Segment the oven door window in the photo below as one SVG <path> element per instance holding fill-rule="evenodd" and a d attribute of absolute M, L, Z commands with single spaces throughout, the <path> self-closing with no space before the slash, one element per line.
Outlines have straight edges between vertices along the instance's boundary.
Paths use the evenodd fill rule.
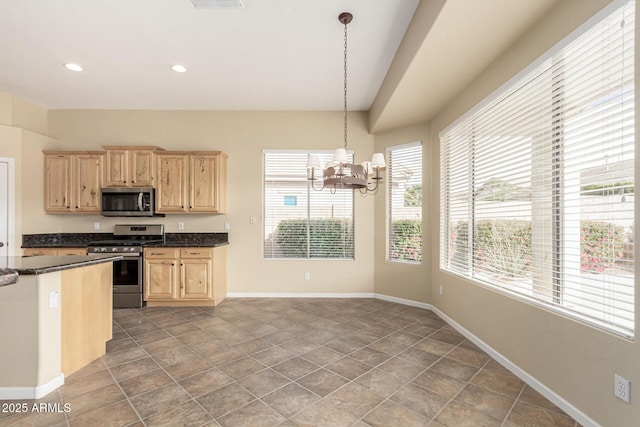
<path fill-rule="evenodd" d="M 138 287 L 140 283 L 141 273 L 141 257 L 132 257 L 130 258 L 125 258 L 122 260 L 113 262 L 113 284 L 116 286 L 133 286 Z"/>

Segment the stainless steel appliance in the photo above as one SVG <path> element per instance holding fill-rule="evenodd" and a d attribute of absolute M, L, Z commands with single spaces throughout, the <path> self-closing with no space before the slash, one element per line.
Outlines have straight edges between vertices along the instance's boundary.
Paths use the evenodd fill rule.
<path fill-rule="evenodd" d="M 164 242 L 164 225 L 135 225 L 116 225 L 114 229 L 114 239 L 94 242 L 88 244 L 88 254 L 118 254 L 123 256 L 122 260 L 113 262 L 113 308 L 134 308 L 143 306 L 144 263 L 143 258 L 143 246 L 150 244 Z"/>
<path fill-rule="evenodd" d="M 154 188 L 101 188 L 101 214 L 104 216 L 129 217 L 150 216 L 154 216 L 155 212 L 155 192 Z"/>

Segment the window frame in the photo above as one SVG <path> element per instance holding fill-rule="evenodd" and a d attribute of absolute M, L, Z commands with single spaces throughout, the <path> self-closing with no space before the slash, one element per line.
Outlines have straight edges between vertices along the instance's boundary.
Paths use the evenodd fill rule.
<path fill-rule="evenodd" d="M 423 241 L 424 217 L 423 213 L 424 209 L 424 176 L 423 147 L 422 141 L 415 141 L 413 142 L 390 146 L 385 149 L 387 159 L 386 208 L 386 249 L 385 258 L 387 262 L 394 263 L 412 265 L 422 265 L 423 261 Z M 400 152 L 413 149 L 419 147 L 419 158 L 416 160 L 419 162 L 420 170 L 421 202 L 419 209 L 419 217 L 421 226 L 420 235 L 420 247 L 419 260 L 408 260 L 392 258 L 392 238 L 393 230 L 392 226 L 394 217 L 394 199 L 393 188 L 394 184 L 393 173 L 393 152 Z"/>
<path fill-rule="evenodd" d="M 567 308 L 556 294 L 560 288 L 554 285 L 554 294 L 552 304 L 532 297 L 528 297 L 521 292 L 510 290 L 506 287 L 480 277 L 475 270 L 475 244 L 472 230 L 476 230 L 473 222 L 476 217 L 475 206 L 476 198 L 468 193 L 467 201 L 469 212 L 467 219 L 469 234 L 467 248 L 472 252 L 466 255 L 468 266 L 466 271 L 456 271 L 449 257 L 452 243 L 449 238 L 451 228 L 450 206 L 452 202 L 446 189 L 451 189 L 450 176 L 444 174 L 451 168 L 450 163 L 445 166 L 443 158 L 445 152 L 444 141 L 448 132 L 458 126 L 473 126 L 472 121 L 475 115 L 487 108 L 497 105 L 505 94 L 517 87 L 545 62 L 551 60 L 570 45 L 622 7 L 633 7 L 635 14 L 635 5 L 626 0 L 615 0 L 597 13 L 569 35 L 478 104 L 441 131 L 440 136 L 441 151 L 440 170 L 440 220 L 439 271 L 460 277 L 472 283 L 487 287 L 492 290 L 532 304 L 536 306 L 595 327 L 599 330 L 621 336 L 628 339 L 634 339 L 637 310 L 632 297 L 631 304 L 632 319 L 630 329 L 608 321 L 603 318 L 594 320 L 592 316 L 581 315 L 574 310 Z M 474 164 L 476 144 L 470 139 L 468 143 L 469 168 L 468 172 L 471 188 L 475 189 L 473 178 L 476 172 Z M 559 228 L 566 219 L 563 206 L 554 204 L 554 228 Z M 563 240 L 559 240 L 553 250 L 553 257 L 563 257 L 567 255 Z M 552 150 L 558 150 L 556 137 L 551 137 Z M 553 231 L 553 239 L 560 239 L 562 231 Z M 564 153 L 561 156 L 550 158 L 560 162 L 564 162 Z M 637 176 L 639 171 L 633 170 L 634 183 L 638 183 Z M 557 194 L 563 193 L 566 189 L 563 182 Z M 554 266 L 563 264 L 554 258 Z M 635 70 L 633 76 L 633 87 L 635 92 Z M 554 165 L 554 168 L 564 168 L 564 165 Z M 550 127 L 554 116 L 549 116 Z M 606 306 L 600 311 L 605 315 Z M 625 85 L 619 92 L 625 93 Z M 634 281 L 634 292 L 638 292 Z M 565 203 L 559 198 L 557 203 Z M 635 126 L 635 107 L 633 121 Z M 563 281 L 560 286 L 567 286 Z M 564 138 L 560 134 L 559 139 Z"/>
<path fill-rule="evenodd" d="M 262 259 L 270 261 L 272 260 L 303 261 L 355 261 L 355 197 L 352 190 L 337 190 L 347 194 L 351 205 L 350 229 L 351 241 L 347 244 L 351 249 L 351 256 L 341 257 L 326 257 L 312 256 L 311 243 L 309 231 L 307 231 L 306 244 L 307 242 L 307 254 L 305 257 L 281 256 L 267 256 L 267 223 L 268 218 L 266 169 L 267 167 L 267 155 L 287 154 L 308 156 L 314 154 L 329 159 L 333 156 L 334 150 L 325 150 L 311 149 L 307 150 L 285 149 L 262 149 L 262 203 L 263 215 L 262 228 L 261 232 L 262 238 Z M 309 222 L 312 218 L 313 208 L 311 205 L 314 193 L 317 194 L 324 193 L 327 197 L 327 193 L 331 193 L 328 197 L 335 196 L 328 188 L 321 191 L 317 191 L 313 189 L 311 180 L 307 178 L 307 170 L 306 165 L 300 169 L 300 175 L 305 174 L 304 187 L 302 179 L 295 181 L 301 183 L 300 187 L 304 189 L 304 201 L 297 197 L 297 205 L 294 207 L 303 207 L 306 211 L 306 218 Z M 316 171 L 315 182 L 315 188 L 320 187 L 322 180 L 322 171 Z M 354 156 L 354 150 L 347 150 L 348 159 L 351 161 Z"/>

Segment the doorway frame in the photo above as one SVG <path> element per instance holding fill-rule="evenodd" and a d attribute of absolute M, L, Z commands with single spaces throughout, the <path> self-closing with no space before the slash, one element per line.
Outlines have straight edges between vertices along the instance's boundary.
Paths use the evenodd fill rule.
<path fill-rule="evenodd" d="M 8 166 L 7 189 L 7 228 L 8 226 L 7 235 L 7 255 L 10 256 L 15 255 L 14 245 L 15 241 L 15 158 L 0 157 L 0 162 L 6 162 Z"/>

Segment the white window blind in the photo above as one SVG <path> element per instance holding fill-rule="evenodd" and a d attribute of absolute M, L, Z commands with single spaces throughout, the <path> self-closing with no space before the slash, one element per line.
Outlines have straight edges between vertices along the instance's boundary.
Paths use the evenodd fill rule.
<path fill-rule="evenodd" d="M 320 157 L 321 165 L 332 160 L 333 151 L 299 151 L 265 150 L 263 154 L 264 214 L 264 258 L 298 258 L 302 259 L 317 258 L 354 259 L 353 190 L 337 190 L 333 195 L 328 188 L 317 192 L 311 188 L 311 181 L 307 179 L 307 159 L 309 154 L 315 154 Z M 322 174 L 315 183 L 316 188 L 320 188 L 322 184 Z"/>
<path fill-rule="evenodd" d="M 509 83 L 487 101 L 475 108 L 441 133 L 441 208 L 440 265 L 443 269 L 546 307 L 563 314 L 627 337 L 634 336 L 634 119 L 634 2 L 616 2 Z"/>
<path fill-rule="evenodd" d="M 420 263 L 422 258 L 422 146 L 420 142 L 387 147 L 388 181 L 388 249 L 387 260 L 392 261 L 414 263 Z"/>

